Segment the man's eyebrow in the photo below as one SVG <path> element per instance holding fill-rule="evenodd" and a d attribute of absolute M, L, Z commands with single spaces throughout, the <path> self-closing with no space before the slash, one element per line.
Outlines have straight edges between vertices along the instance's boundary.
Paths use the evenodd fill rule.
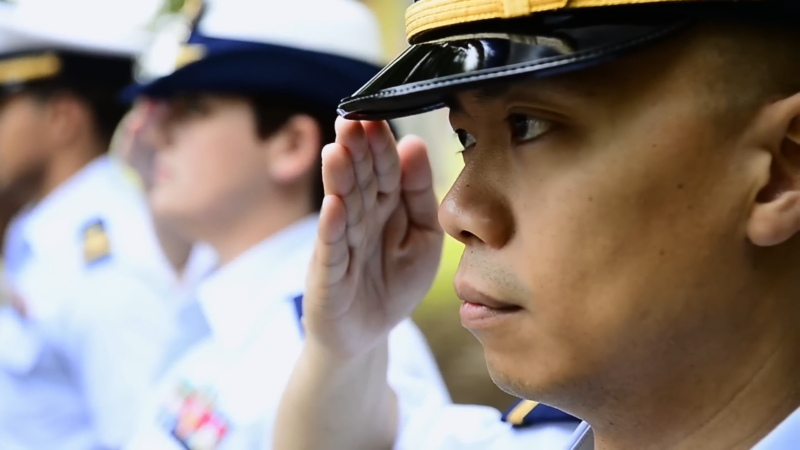
<path fill-rule="evenodd" d="M 584 102 L 588 99 L 594 97 L 594 93 L 586 85 L 575 80 L 568 80 L 540 79 L 534 84 L 516 82 L 503 84 L 494 84 L 470 91 L 478 102 L 487 102 L 504 96 L 508 100 L 515 100 L 535 102 L 556 105 L 571 105 Z M 461 114 L 467 113 L 456 95 L 447 95 L 442 102 L 453 112 Z"/>
<path fill-rule="evenodd" d="M 488 101 L 504 95 L 509 91 L 510 86 L 506 84 L 493 84 L 471 91 L 476 99 L 480 102 Z M 465 109 L 461 103 L 455 95 L 448 95 L 444 97 L 443 102 L 451 111 L 462 114 L 465 113 Z"/>

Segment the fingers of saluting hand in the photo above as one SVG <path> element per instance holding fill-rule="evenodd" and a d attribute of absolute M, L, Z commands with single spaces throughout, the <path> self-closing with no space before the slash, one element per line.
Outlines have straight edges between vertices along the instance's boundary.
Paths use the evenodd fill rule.
<path fill-rule="evenodd" d="M 400 162 L 397 151 L 397 144 L 387 122 L 362 122 L 366 136 L 372 155 L 375 174 L 377 178 L 377 189 L 379 193 L 388 195 L 398 193 L 400 184 L 401 173 L 400 166 Z"/>
<path fill-rule="evenodd" d="M 420 139 L 414 136 L 407 136 L 398 144 L 400 155 L 402 174 L 401 185 L 403 201 L 406 206 L 409 221 L 420 228 L 431 230 L 440 230 L 438 219 L 438 202 L 434 190 L 432 170 L 427 151 L 426 144 Z"/>
<path fill-rule="evenodd" d="M 366 230 L 365 210 L 363 196 L 357 177 L 355 165 L 347 148 L 337 142 L 324 147 L 322 153 L 322 166 L 323 182 L 326 196 L 338 196 L 343 205 L 346 219 L 345 233 L 348 245 L 355 248 L 363 241 Z"/>
<path fill-rule="evenodd" d="M 365 214 L 374 208 L 377 198 L 377 184 L 373 163 L 373 159 L 363 126 L 360 122 L 338 118 L 335 125 L 336 133 L 336 144 L 345 148 L 348 153 L 354 175 L 355 183 L 354 189 L 358 191 L 361 201 L 360 205 L 355 202 L 351 203 L 353 207 L 352 214 L 348 214 L 348 225 L 354 227 L 356 231 L 361 231 L 357 224 L 361 221 Z M 348 202 L 348 213 L 352 213 Z"/>
<path fill-rule="evenodd" d="M 313 279 L 322 284 L 318 287 L 327 288 L 342 282 L 347 273 L 350 260 L 350 248 L 346 239 L 347 213 L 344 203 L 340 197 L 333 195 L 327 195 L 323 201 L 320 213 L 317 241 L 315 246 L 314 261 L 311 272 L 314 275 L 308 278 Z"/>

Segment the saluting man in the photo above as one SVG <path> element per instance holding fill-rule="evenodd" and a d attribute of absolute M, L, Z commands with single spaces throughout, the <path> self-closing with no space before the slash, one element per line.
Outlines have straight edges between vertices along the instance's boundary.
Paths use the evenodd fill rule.
<path fill-rule="evenodd" d="M 24 1 L 0 4 L 0 189 L 27 204 L 8 229 L 4 251 L 4 273 L 11 296 L 11 306 L 0 310 L 0 447 L 4 450 L 56 449 L 75 450 L 118 448 L 128 436 L 141 402 L 163 360 L 163 348 L 171 333 L 170 309 L 159 295 L 174 294 L 178 277 L 166 261 L 154 234 L 145 199 L 122 165 L 105 155 L 113 132 L 126 109 L 118 98 L 119 90 L 131 83 L 134 57 L 148 42 L 145 26 L 159 11 L 161 1 L 84 1 Z"/>
<path fill-rule="evenodd" d="M 154 217 L 194 242 L 207 242 L 219 258 L 219 266 L 200 282 L 178 318 L 182 333 L 174 344 L 175 358 L 154 390 L 128 450 L 239 450 L 271 448 L 275 415 L 282 392 L 298 356 L 305 333 L 303 327 L 305 275 L 311 259 L 322 196 L 320 153 L 323 144 L 333 139 L 337 102 L 378 73 L 381 53 L 380 37 L 375 18 L 366 6 L 352 0 L 304 0 L 300 1 L 220 0 L 178 16 L 176 23 L 166 23 L 139 65 L 140 82 L 126 94 L 153 106 L 139 131 L 142 146 L 150 144 L 154 150 L 152 163 L 141 152 L 143 172 L 153 171 L 147 187 Z M 399 417 L 408 419 L 427 402 L 446 403 L 450 399 L 423 336 L 410 321 L 402 321 L 393 333 L 388 376 L 403 410 Z"/>
<path fill-rule="evenodd" d="M 466 246 L 455 281 L 463 324 L 482 342 L 492 379 L 507 392 L 557 407 L 585 420 L 568 448 L 575 450 L 668 449 L 738 449 L 779 450 L 800 448 L 800 148 L 800 6 L 795 0 L 609 0 L 520 1 L 420 0 L 407 10 L 407 27 L 411 47 L 339 107 L 344 117 L 361 121 L 338 121 L 336 142 L 323 150 L 324 199 L 316 248 L 305 295 L 307 340 L 281 406 L 276 445 L 279 449 L 540 449 L 514 430 L 486 424 L 480 412 L 435 409 L 398 428 L 393 403 L 375 406 L 370 399 L 389 397 L 385 369 L 386 337 L 393 324 L 405 319 L 430 286 L 434 272 L 422 269 L 436 261 L 441 228 Z M 448 106 L 451 124 L 462 142 L 465 167 L 437 211 L 425 146 L 418 140 L 393 141 L 384 123 L 376 122 Z"/>

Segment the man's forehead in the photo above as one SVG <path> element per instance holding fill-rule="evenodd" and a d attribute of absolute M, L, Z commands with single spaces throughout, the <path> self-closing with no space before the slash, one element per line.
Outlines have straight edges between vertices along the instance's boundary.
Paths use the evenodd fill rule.
<path fill-rule="evenodd" d="M 617 81 L 623 78 L 623 71 L 628 70 L 619 63 L 615 62 L 605 66 L 591 69 L 581 72 L 575 72 L 541 78 L 531 77 L 524 77 L 508 80 L 502 83 L 486 85 L 476 89 L 465 91 L 446 97 L 445 104 L 454 112 L 464 112 L 469 105 L 481 106 L 496 103 L 518 102 L 522 104 L 526 102 L 568 106 L 578 106 L 597 99 L 605 94 L 612 95 L 620 85 Z"/>
<path fill-rule="evenodd" d="M 693 83 L 701 90 L 710 80 L 719 75 L 720 47 L 715 44 L 719 36 L 711 37 L 706 27 L 697 27 L 669 40 L 610 62 L 583 70 L 541 77 L 523 77 L 507 79 L 500 83 L 491 84 L 446 97 L 445 103 L 452 111 L 461 112 L 471 105 L 478 107 L 501 103 L 538 103 L 567 108 L 579 108 L 607 100 L 620 101 L 624 98 L 646 97 L 656 89 L 671 89 Z"/>

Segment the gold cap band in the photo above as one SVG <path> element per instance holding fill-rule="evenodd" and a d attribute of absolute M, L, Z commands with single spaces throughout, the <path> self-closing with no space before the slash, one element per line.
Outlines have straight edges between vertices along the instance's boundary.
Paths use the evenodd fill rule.
<path fill-rule="evenodd" d="M 406 12 L 406 26 L 407 38 L 410 43 L 419 33 L 452 25 L 463 24 L 492 19 L 505 19 L 523 17 L 534 13 L 558 10 L 608 6 L 671 3 L 693 1 L 697 0 L 421 0 L 409 7 Z M 759 1 L 757 0 L 728 0 L 732 1 Z"/>
<path fill-rule="evenodd" d="M 60 58 L 54 53 L 46 53 L 37 55 L 29 55 L 0 60 L 0 84 L 22 83 L 38 79 L 50 78 L 59 74 L 62 69 L 62 63 Z"/>

